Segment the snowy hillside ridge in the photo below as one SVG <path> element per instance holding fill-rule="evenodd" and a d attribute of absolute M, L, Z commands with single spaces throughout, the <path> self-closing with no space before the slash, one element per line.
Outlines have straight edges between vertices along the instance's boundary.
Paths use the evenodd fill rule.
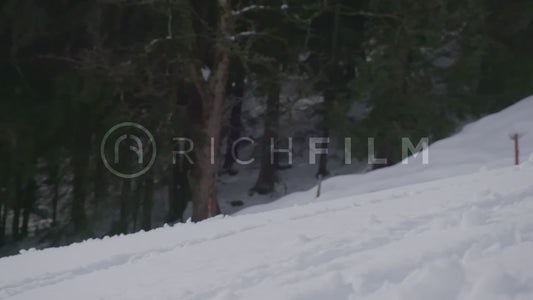
<path fill-rule="evenodd" d="M 472 173 L 482 169 L 492 169 L 500 167 L 514 165 L 514 147 L 510 135 L 517 133 L 522 134 L 519 140 L 520 152 L 520 162 L 531 160 L 533 153 L 533 95 L 497 113 L 489 115 L 475 122 L 468 124 L 458 134 L 431 144 L 429 148 L 429 164 L 423 165 L 421 154 L 417 158 L 409 157 L 408 164 L 398 164 L 394 166 L 377 170 L 364 174 L 337 176 L 324 181 L 320 198 L 316 198 L 316 188 L 308 191 L 293 193 L 272 203 L 250 207 L 238 212 L 243 214 L 293 206 L 311 202 L 329 200 L 344 196 L 358 194 L 443 178 L 455 175 Z"/>
<path fill-rule="evenodd" d="M 423 165 L 413 158 L 408 165 L 398 165 L 360 175 L 350 175 L 332 178 L 324 182 L 322 196 L 316 200 L 314 190 L 289 195 L 273 203 L 248 209 L 235 216 L 220 216 L 195 224 L 187 223 L 124 236 L 90 240 L 66 247 L 25 251 L 19 255 L 0 259 L 0 299 L 180 299 L 189 300 L 212 299 L 422 299 L 533 299 L 533 158 L 533 96 L 467 126 L 459 134 L 430 145 L 430 165 Z M 520 166 L 513 166 L 513 144 L 509 137 L 515 131 L 524 131 L 520 141 Z"/>

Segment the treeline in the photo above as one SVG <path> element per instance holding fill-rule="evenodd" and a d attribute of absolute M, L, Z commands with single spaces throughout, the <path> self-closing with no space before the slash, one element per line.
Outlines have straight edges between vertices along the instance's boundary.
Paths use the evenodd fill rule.
<path fill-rule="evenodd" d="M 284 130 L 279 123 L 281 90 L 288 80 L 300 78 L 300 96 L 322 96 L 319 112 L 322 119 L 318 132 L 323 136 L 351 136 L 355 158 L 366 159 L 368 137 L 375 137 L 376 156 L 387 158 L 390 164 L 400 161 L 401 137 L 439 139 L 453 133 L 463 121 L 501 109 L 533 91 L 533 1 L 460 0 L 366 0 L 234 1 L 226 0 L 147 0 L 65 1 L 7 0 L 1 4 L 0 37 L 3 46 L 0 50 L 0 245 L 27 237 L 31 215 L 50 220 L 50 227 L 41 234 L 39 244 L 57 245 L 89 237 L 146 230 L 160 224 L 181 221 L 187 198 L 193 201 L 193 222 L 221 213 L 217 201 L 217 176 L 221 171 L 232 173 L 231 143 L 240 136 L 242 129 L 241 116 L 245 90 L 266 98 L 263 137 L 280 137 Z M 185 136 L 195 139 L 194 158 L 197 163 L 184 169 L 172 164 L 172 156 L 160 157 L 148 173 L 132 180 L 119 178 L 108 173 L 100 159 L 100 140 L 110 127 L 122 121 L 135 121 L 150 129 L 158 142 L 159 153 L 170 153 L 178 147 L 172 137 Z M 262 154 L 259 176 L 251 191 L 264 194 L 272 192 L 276 183 L 278 163 L 270 164 L 270 139 L 264 138 L 259 146 Z M 163 220 L 152 220 L 153 201 L 157 190 L 168 190 L 168 213 Z M 327 157 L 321 155 L 316 174 L 328 175 Z M 209 164 L 211 136 L 215 141 L 216 164 Z"/>

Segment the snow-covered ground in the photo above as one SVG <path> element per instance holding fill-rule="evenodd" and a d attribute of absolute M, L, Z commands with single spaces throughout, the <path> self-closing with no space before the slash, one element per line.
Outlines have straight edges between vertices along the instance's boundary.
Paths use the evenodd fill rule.
<path fill-rule="evenodd" d="M 533 96 L 499 113 L 487 117 L 466 127 L 457 135 L 433 144 L 429 149 L 429 165 L 423 165 L 420 158 L 410 158 L 407 165 L 399 165 L 361 175 L 348 175 L 332 178 L 324 182 L 322 197 L 315 199 L 315 190 L 291 194 L 272 203 L 248 208 L 233 216 L 221 216 L 196 224 L 188 223 L 130 235 L 89 241 L 61 248 L 25 251 L 19 255 L 0 259 L 0 299 L 318 299 L 533 299 Z M 514 167 L 513 144 L 508 135 L 517 132 L 524 135 L 520 138 L 521 165 Z"/>

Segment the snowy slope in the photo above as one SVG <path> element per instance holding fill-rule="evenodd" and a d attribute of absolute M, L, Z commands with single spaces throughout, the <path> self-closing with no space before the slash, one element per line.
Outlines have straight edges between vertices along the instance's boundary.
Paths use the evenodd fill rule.
<path fill-rule="evenodd" d="M 231 217 L 218 217 L 196 224 L 188 223 L 125 236 L 90 241 L 61 248 L 25 252 L 20 255 L 0 259 L 0 299 L 345 299 L 533 299 L 533 159 L 527 159 L 533 151 L 533 99 L 531 97 L 507 109 L 469 125 L 458 135 L 434 144 L 430 149 L 430 165 L 423 165 L 413 160 L 409 165 L 399 165 L 362 175 L 353 175 L 330 179 L 324 183 L 324 195 L 317 201 L 313 191 L 294 194 L 259 209 Z M 525 131 L 521 141 L 522 165 L 513 167 L 512 144 L 507 134 L 514 130 Z"/>
<path fill-rule="evenodd" d="M 513 142 L 510 138 L 511 134 L 518 133 L 522 135 L 519 140 L 520 146 L 520 161 L 533 160 L 533 95 L 498 113 L 487 116 L 478 121 L 465 126 L 460 133 L 432 144 L 429 151 L 429 164 L 423 165 L 421 154 L 416 158 L 409 158 L 408 164 L 399 164 L 392 167 L 381 169 L 365 174 L 337 176 L 323 182 L 321 199 L 315 199 L 316 190 L 294 193 L 272 203 L 254 206 L 243 210 L 239 214 L 263 211 L 318 201 L 323 201 L 340 197 L 365 193 L 395 187 L 475 172 L 481 169 L 492 169 L 512 165 L 514 161 L 514 149 Z M 415 144 L 419 141 L 411 141 Z"/>

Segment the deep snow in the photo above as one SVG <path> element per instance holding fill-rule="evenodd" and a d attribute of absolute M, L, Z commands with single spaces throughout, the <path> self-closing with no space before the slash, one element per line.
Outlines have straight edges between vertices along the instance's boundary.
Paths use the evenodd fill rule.
<path fill-rule="evenodd" d="M 123 236 L 88 241 L 61 248 L 25 251 L 19 255 L 0 259 L 0 299 L 321 299 L 533 299 L 533 117 L 533 97 L 529 97 L 499 113 L 484 118 L 467 126 L 456 136 L 432 144 L 428 166 L 421 164 L 420 158 L 410 158 L 407 165 L 402 164 L 361 175 L 349 175 L 332 178 L 324 182 L 322 197 L 315 199 L 315 189 L 291 194 L 272 203 L 249 208 L 232 217 L 221 216 L 196 224 L 189 223 Z M 508 135 L 517 132 L 524 134 L 520 140 L 521 166 L 513 166 L 513 144 Z"/>

